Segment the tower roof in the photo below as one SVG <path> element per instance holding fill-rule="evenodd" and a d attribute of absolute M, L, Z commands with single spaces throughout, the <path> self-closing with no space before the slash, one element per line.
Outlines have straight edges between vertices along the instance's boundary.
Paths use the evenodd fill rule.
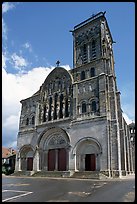
<path fill-rule="evenodd" d="M 78 23 L 75 27 L 74 25 L 74 30 L 70 32 L 72 32 L 72 33 L 76 31 L 89 23 L 90 23 L 95 20 L 100 18 L 104 18 L 105 22 L 106 20 L 106 25 L 108 29 L 112 43 L 114 43 L 110 30 L 105 16 L 106 11 L 104 12 L 100 12 L 94 15 L 91 15 L 93 16 L 84 21 L 79 24 Z"/>

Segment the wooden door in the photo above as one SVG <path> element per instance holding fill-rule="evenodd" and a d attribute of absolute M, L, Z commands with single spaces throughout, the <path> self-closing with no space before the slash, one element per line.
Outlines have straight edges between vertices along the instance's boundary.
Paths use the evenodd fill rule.
<path fill-rule="evenodd" d="M 96 169 L 96 161 L 95 154 L 86 154 L 85 157 L 85 171 L 95 171 Z"/>
<path fill-rule="evenodd" d="M 55 169 L 55 149 L 50 149 L 48 152 L 48 171 L 54 171 Z"/>
<path fill-rule="evenodd" d="M 66 169 L 66 149 L 62 148 L 60 149 L 58 149 L 58 171 L 65 171 Z"/>
<path fill-rule="evenodd" d="M 33 169 L 33 158 L 32 157 L 28 157 L 27 160 L 27 169 L 28 171 L 32 171 Z"/>

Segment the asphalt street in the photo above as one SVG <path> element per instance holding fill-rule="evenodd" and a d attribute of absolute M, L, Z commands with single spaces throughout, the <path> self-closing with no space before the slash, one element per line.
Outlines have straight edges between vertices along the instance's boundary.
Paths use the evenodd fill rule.
<path fill-rule="evenodd" d="M 135 202 L 135 176 L 128 176 L 127 178 L 115 179 L 102 180 L 86 179 L 62 178 L 50 178 L 42 177 L 38 178 L 26 177 L 2 176 L 2 202 Z"/>

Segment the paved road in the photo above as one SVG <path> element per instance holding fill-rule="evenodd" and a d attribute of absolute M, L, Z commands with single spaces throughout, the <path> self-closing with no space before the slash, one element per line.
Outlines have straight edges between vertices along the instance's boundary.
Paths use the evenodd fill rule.
<path fill-rule="evenodd" d="M 61 178 L 40 178 L 24 177 L 2 176 L 2 202 L 134 202 L 135 198 L 135 176 L 129 176 L 128 178 L 104 180 L 83 179 Z"/>

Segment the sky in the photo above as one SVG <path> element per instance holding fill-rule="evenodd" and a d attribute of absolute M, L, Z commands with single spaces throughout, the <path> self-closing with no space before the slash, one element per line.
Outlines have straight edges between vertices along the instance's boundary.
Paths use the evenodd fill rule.
<path fill-rule="evenodd" d="M 76 25 L 89 18 L 94 14 L 106 11 L 105 15 L 114 41 L 116 42 L 113 46 L 115 65 L 115 71 L 118 90 L 121 92 L 121 105 L 124 117 L 128 124 L 135 120 L 135 2 L 4 2 L 2 5 L 2 145 L 6 147 L 11 147 L 16 149 L 17 145 L 17 138 L 21 108 L 20 101 L 33 95 L 40 87 L 49 73 L 56 67 L 56 61 L 60 60 L 60 65 L 68 70 L 73 68 L 73 40 L 71 30 L 73 30 Z"/>

